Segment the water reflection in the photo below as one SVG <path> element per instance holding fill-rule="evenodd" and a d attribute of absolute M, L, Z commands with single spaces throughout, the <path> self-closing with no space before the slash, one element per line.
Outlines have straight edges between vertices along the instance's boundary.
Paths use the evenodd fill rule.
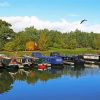
<path fill-rule="evenodd" d="M 8 73 L 8 72 L 1 69 L 0 70 L 0 94 L 7 92 L 13 88 L 12 85 L 14 81 L 12 75 Z"/>
<path fill-rule="evenodd" d="M 62 69 L 53 69 L 49 70 L 51 69 L 44 71 L 39 71 L 35 69 L 31 69 L 27 68 L 28 69 L 22 69 L 16 70 L 12 69 L 10 70 L 0 69 L 0 94 L 7 92 L 9 92 L 12 88 L 13 90 L 13 86 L 12 86 L 15 81 L 23 81 L 27 83 L 28 84 L 35 84 L 39 81 L 47 82 L 48 80 L 60 78 L 60 77 L 65 76 L 73 78 L 77 78 L 75 79 L 88 75 L 93 75 L 91 76 L 95 75 L 100 74 L 100 72 L 99 68 L 100 66 L 97 67 L 86 66 L 84 67 L 76 66 L 78 67 L 70 66 L 66 66 Z"/>

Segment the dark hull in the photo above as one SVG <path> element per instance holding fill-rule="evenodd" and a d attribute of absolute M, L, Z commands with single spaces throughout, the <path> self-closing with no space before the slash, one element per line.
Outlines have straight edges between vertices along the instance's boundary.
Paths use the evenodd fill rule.
<path fill-rule="evenodd" d="M 58 69 L 63 69 L 64 68 L 63 64 L 59 64 L 53 65 L 52 63 L 51 68 Z"/>

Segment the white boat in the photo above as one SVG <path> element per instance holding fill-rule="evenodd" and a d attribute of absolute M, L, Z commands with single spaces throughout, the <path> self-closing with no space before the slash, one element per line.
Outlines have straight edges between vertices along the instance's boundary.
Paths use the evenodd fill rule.
<path fill-rule="evenodd" d="M 100 55 L 95 55 L 97 54 L 93 55 L 95 54 L 86 54 L 82 56 L 84 57 L 83 58 L 86 62 L 87 63 L 100 63 Z"/>

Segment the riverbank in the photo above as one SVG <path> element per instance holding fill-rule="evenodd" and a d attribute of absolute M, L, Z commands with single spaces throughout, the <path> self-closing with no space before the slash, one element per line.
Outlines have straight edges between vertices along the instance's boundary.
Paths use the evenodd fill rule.
<path fill-rule="evenodd" d="M 46 51 L 38 51 L 40 50 L 36 51 L 0 51 L 0 53 L 6 54 L 8 56 L 19 56 L 17 57 L 24 55 L 25 55 L 25 54 L 30 56 L 32 53 L 33 52 L 40 52 L 45 55 L 48 55 L 52 52 L 58 52 L 62 55 L 71 55 L 84 54 L 96 54 L 100 53 L 100 50 L 95 50 L 84 48 L 70 49 L 62 49 L 52 48 Z"/>

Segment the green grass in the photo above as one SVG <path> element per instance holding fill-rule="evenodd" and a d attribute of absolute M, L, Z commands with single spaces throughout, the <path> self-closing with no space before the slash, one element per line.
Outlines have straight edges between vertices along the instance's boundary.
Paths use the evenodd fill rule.
<path fill-rule="evenodd" d="M 32 53 L 33 52 L 40 52 L 45 55 L 50 55 L 51 52 L 58 52 L 62 55 L 71 55 L 84 54 L 95 54 L 100 53 L 100 50 L 95 50 L 84 48 L 79 48 L 70 50 L 72 49 L 61 49 L 55 48 L 51 48 L 47 51 L 16 51 L 11 52 L 5 51 L 0 52 L 1 53 L 6 54 L 8 56 L 18 56 L 18 57 L 26 54 L 27 55 L 31 55 Z"/>

